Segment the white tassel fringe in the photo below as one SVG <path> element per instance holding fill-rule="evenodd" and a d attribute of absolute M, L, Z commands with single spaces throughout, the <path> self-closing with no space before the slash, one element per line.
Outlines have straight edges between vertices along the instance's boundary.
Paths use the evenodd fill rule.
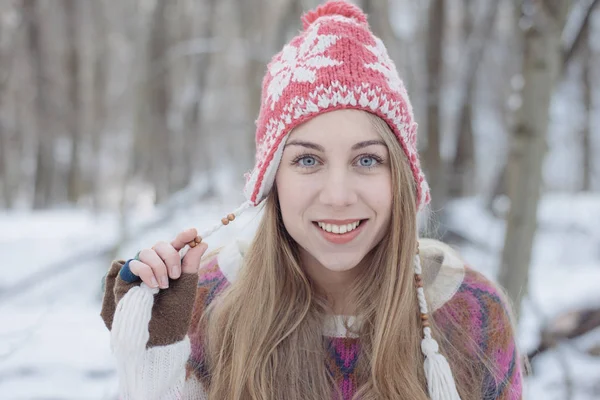
<path fill-rule="evenodd" d="M 457 390 L 456 386 L 449 363 L 443 355 L 439 353 L 439 345 L 433 338 L 429 327 L 423 328 L 424 337 L 421 343 L 421 350 L 425 357 L 424 368 L 429 394 L 431 400 L 461 400 Z M 428 314 L 428 308 L 423 287 L 421 287 L 417 289 L 417 295 L 421 314 Z M 421 275 L 422 269 L 419 254 L 415 255 L 414 264 L 415 273 Z"/>
<path fill-rule="evenodd" d="M 449 363 L 443 355 L 439 353 L 439 344 L 430 336 L 430 327 L 424 329 L 429 331 L 429 336 L 426 331 L 425 337 L 422 341 L 421 346 L 422 351 L 425 356 L 424 366 L 425 374 L 428 386 L 428 390 L 431 400 L 460 400 L 460 399 Z"/>

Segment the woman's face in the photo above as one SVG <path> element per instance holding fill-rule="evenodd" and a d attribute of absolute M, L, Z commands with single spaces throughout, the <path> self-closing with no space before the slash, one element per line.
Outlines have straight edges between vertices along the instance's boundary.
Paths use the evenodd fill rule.
<path fill-rule="evenodd" d="M 380 242 L 387 231 L 390 221 L 392 197 L 391 175 L 388 149 L 365 112 L 356 110 L 338 110 L 319 115 L 296 128 L 289 136 L 275 180 L 278 193 L 282 217 L 286 229 L 299 246 L 303 264 L 313 272 L 327 274 L 350 271 Z"/>

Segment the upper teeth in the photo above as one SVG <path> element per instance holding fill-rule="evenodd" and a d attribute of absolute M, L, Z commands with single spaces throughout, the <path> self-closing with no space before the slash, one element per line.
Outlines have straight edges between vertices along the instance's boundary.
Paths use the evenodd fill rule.
<path fill-rule="evenodd" d="M 327 223 L 318 222 L 319 227 L 324 230 L 328 232 L 339 234 L 343 234 L 351 231 L 355 229 L 360 223 L 360 221 L 356 221 L 356 222 L 344 225 L 326 224 Z"/>

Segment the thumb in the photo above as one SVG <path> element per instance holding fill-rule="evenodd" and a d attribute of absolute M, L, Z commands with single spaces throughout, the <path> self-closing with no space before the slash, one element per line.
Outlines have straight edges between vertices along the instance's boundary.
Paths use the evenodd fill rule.
<path fill-rule="evenodd" d="M 203 242 L 193 248 L 190 248 L 182 260 L 182 273 L 191 273 L 196 274 L 200 265 L 201 259 L 209 246 Z"/>

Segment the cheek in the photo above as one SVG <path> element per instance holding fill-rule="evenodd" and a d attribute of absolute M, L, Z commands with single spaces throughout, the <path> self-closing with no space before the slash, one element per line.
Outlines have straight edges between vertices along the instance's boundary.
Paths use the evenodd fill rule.
<path fill-rule="evenodd" d="M 306 207 L 306 194 L 297 183 L 295 179 L 284 171 L 277 174 L 275 184 L 277 189 L 282 217 L 286 227 L 297 224 L 296 219 L 302 215 L 303 211 Z"/>
<path fill-rule="evenodd" d="M 368 189 L 364 193 L 364 197 L 372 209 L 379 215 L 387 215 L 391 214 L 392 198 L 392 190 L 390 178 L 391 177 L 384 176 L 373 179 L 369 182 Z"/>
<path fill-rule="evenodd" d="M 300 211 L 309 207 L 318 191 L 319 185 L 317 179 L 311 175 L 302 175 L 286 169 L 282 169 L 276 176 L 275 184 L 277 188 L 282 210 L 282 212 L 284 207 L 290 211 L 296 210 Z"/>
<path fill-rule="evenodd" d="M 390 182 L 380 182 L 382 183 L 371 191 L 369 200 L 371 208 L 373 209 L 377 216 L 376 220 L 374 236 L 374 244 L 380 242 L 385 236 L 389 230 L 391 220 L 392 206 L 392 191 Z"/>

